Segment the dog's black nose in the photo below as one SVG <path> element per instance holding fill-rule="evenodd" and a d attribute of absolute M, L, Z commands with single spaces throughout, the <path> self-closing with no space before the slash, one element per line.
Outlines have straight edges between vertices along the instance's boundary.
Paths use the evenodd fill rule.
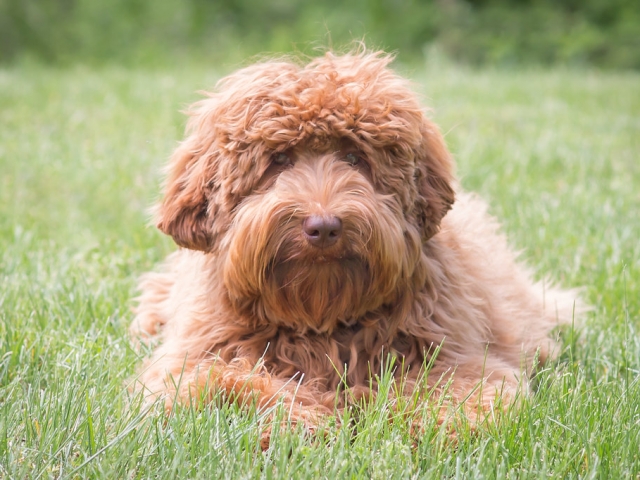
<path fill-rule="evenodd" d="M 342 222 L 338 217 L 331 215 L 327 216 L 311 215 L 304 220 L 303 225 L 303 231 L 306 238 L 313 246 L 320 248 L 325 248 L 334 245 L 338 240 L 342 232 Z"/>

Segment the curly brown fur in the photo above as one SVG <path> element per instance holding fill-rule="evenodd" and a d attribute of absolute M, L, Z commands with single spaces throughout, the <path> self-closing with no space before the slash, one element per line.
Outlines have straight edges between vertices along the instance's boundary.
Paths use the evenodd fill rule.
<path fill-rule="evenodd" d="M 519 265 L 482 201 L 456 187 L 452 160 L 437 127 L 426 117 L 408 83 L 389 69 L 390 55 L 362 51 L 340 56 L 328 53 L 304 66 L 286 62 L 267 62 L 247 67 L 222 80 L 215 91 L 192 107 L 187 137 L 171 158 L 164 198 L 157 211 L 158 227 L 183 248 L 170 255 L 160 272 L 146 274 L 141 283 L 142 292 L 131 331 L 137 338 L 158 343 L 137 379 L 151 400 L 162 396 L 168 407 L 196 396 L 207 399 L 218 391 L 241 402 L 252 398 L 262 407 L 282 400 L 292 407 L 292 417 L 313 426 L 321 416 L 343 406 L 343 396 L 335 396 L 344 380 L 353 392 L 367 393 L 372 385 L 371 372 L 378 372 L 388 352 L 404 362 L 396 373 L 411 387 L 424 363 L 433 360 L 427 383 L 451 380 L 449 395 L 452 402 L 470 405 L 469 411 L 489 409 L 498 396 L 507 404 L 528 387 L 524 378 L 537 354 L 542 362 L 553 352 L 552 328 L 571 319 L 574 294 L 533 282 L 530 272 Z M 328 239 L 308 224 L 338 222 Z M 441 346 L 436 359 L 430 357 Z"/>

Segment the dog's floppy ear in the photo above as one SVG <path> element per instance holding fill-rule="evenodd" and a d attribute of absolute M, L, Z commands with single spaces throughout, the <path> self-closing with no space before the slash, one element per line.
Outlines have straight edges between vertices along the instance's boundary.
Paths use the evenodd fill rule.
<path fill-rule="evenodd" d="M 215 227 L 221 228 L 219 224 L 221 219 L 217 218 L 219 207 L 214 201 L 216 194 L 216 176 L 218 161 L 218 153 L 215 148 L 214 133 L 210 128 L 205 128 L 204 118 L 193 117 L 188 129 L 191 133 L 173 154 L 168 166 L 164 197 L 156 212 L 157 227 L 163 232 L 171 236 L 179 246 L 195 250 L 210 251 L 219 232 Z"/>
<path fill-rule="evenodd" d="M 174 153 L 169 163 L 164 197 L 156 212 L 157 228 L 173 237 L 177 244 L 186 248 L 210 252 L 215 249 L 217 238 L 228 229 L 233 208 L 245 193 L 241 190 L 248 185 L 239 178 L 250 169 L 257 152 L 247 153 L 247 147 L 263 137 L 264 132 L 253 125 L 270 112 L 265 107 L 273 91 L 281 87 L 283 83 L 294 84 L 299 67 L 293 63 L 272 61 L 246 67 L 219 81 L 215 92 L 205 93 L 207 98 L 193 104 L 187 112 L 190 116 L 187 128 L 187 138 Z"/>
<path fill-rule="evenodd" d="M 422 141 L 416 153 L 416 164 L 415 177 L 418 196 L 416 203 L 417 210 L 416 214 L 418 223 L 422 227 L 423 239 L 427 240 L 437 233 L 442 219 L 452 206 L 455 200 L 453 162 L 450 154 L 447 149 L 443 138 L 437 127 L 431 122 L 425 119 L 421 129 Z"/>

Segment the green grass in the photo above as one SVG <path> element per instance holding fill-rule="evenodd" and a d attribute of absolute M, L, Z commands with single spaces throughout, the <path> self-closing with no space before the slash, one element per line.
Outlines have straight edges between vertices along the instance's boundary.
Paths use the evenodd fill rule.
<path fill-rule="evenodd" d="M 391 402 L 380 401 L 363 409 L 346 429 L 328 423 L 324 436 L 310 437 L 299 429 L 274 435 L 272 447 L 263 454 L 259 447 L 261 416 L 229 405 L 197 412 L 185 410 L 168 419 L 159 413 L 143 417 L 134 398 L 131 402 L 125 385 L 139 361 L 126 336 L 137 275 L 154 267 L 174 246 L 148 225 L 147 207 L 159 196 L 160 168 L 182 135 L 184 119 L 178 111 L 198 97 L 192 92 L 212 85 L 220 72 L 201 68 L 161 71 L 74 68 L 59 70 L 31 65 L 0 71 L 0 478 L 410 478 L 640 478 L 640 117 L 639 74 L 584 71 L 474 71 L 435 65 L 408 70 L 430 103 L 455 155 L 463 185 L 487 197 L 514 244 L 537 270 L 568 286 L 585 286 L 585 297 L 596 309 L 586 317 L 581 338 L 569 334 L 560 358 L 542 371 L 536 379 L 537 393 L 519 410 L 472 432 L 462 424 L 456 444 L 439 428 L 428 426 L 422 435 L 411 434 L 409 420 L 393 415 Z"/>

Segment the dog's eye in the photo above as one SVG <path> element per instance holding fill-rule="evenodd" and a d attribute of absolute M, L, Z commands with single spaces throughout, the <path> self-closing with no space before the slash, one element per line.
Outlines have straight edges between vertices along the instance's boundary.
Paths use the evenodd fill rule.
<path fill-rule="evenodd" d="M 361 159 L 357 154 L 353 153 L 349 153 L 345 155 L 344 160 L 350 165 L 354 166 L 358 165 L 361 161 Z"/>
<path fill-rule="evenodd" d="M 285 153 L 281 152 L 280 153 L 276 153 L 272 158 L 273 163 L 274 163 L 281 166 L 288 166 L 292 164 L 291 158 Z"/>

